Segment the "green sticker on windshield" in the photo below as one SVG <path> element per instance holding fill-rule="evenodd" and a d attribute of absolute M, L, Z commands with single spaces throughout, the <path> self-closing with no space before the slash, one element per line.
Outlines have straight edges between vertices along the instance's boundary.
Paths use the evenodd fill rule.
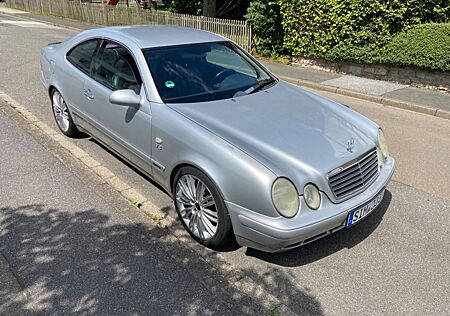
<path fill-rule="evenodd" d="M 175 87 L 175 83 L 172 81 L 166 81 L 165 84 L 166 87 L 170 89 L 171 89 Z"/>

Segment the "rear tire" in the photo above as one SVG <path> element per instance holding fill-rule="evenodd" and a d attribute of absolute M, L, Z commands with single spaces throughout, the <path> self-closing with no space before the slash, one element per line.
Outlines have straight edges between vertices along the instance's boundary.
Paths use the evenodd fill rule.
<path fill-rule="evenodd" d="M 208 247 L 213 248 L 222 246 L 228 242 L 232 236 L 232 227 L 230 218 L 223 198 L 215 184 L 204 173 L 193 167 L 184 167 L 178 171 L 175 177 L 172 190 L 176 209 L 180 220 L 185 228 L 196 241 Z"/>
<path fill-rule="evenodd" d="M 61 94 L 56 88 L 51 91 L 51 96 L 52 110 L 54 118 L 59 129 L 63 134 L 69 137 L 74 137 L 79 135 L 80 133 L 73 121 L 68 107 Z"/>

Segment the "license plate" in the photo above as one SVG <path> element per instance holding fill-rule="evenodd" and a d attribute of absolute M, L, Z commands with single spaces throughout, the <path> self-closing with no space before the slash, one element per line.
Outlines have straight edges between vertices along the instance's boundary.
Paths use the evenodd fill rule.
<path fill-rule="evenodd" d="M 363 206 L 359 208 L 349 212 L 349 213 L 346 226 L 349 227 L 353 226 L 353 225 L 361 220 L 367 216 L 380 204 L 383 199 L 385 190 L 384 189 L 379 193 L 370 201 Z"/>

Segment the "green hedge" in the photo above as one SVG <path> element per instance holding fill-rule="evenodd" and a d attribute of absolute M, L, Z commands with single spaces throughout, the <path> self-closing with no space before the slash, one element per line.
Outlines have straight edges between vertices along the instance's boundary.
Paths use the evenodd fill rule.
<path fill-rule="evenodd" d="M 321 56 L 337 45 L 347 45 L 364 46 L 368 44 L 383 45 L 389 37 L 415 24 L 430 22 L 448 22 L 450 11 L 449 0 L 320 0 L 279 0 L 283 19 L 282 23 L 285 31 L 285 46 L 288 50 L 297 55 L 316 56 Z"/>
<path fill-rule="evenodd" d="M 355 45 L 338 45 L 323 54 L 321 57 L 330 61 L 351 61 L 368 64 L 388 64 L 400 66 L 411 66 L 436 70 L 450 71 L 450 23 L 445 23 L 439 24 L 435 23 L 415 25 L 410 29 L 401 32 L 391 38 L 383 45 L 379 46 L 372 44 L 359 47 Z"/>
<path fill-rule="evenodd" d="M 450 46 L 449 30 L 450 10 L 450 0 L 444 0 L 279 0 L 252 0 L 246 19 L 253 25 L 256 41 L 256 51 L 262 55 L 271 56 L 283 53 L 323 59 L 335 62 L 351 61 L 368 64 L 389 64 L 401 66 L 411 66 L 439 70 L 449 70 Z"/>
<path fill-rule="evenodd" d="M 252 25 L 255 38 L 255 44 L 257 53 L 267 56 L 280 54 L 283 53 L 284 35 L 280 10 L 280 7 L 277 1 L 269 0 L 256 0 L 251 2 L 245 17 L 250 23 Z"/>

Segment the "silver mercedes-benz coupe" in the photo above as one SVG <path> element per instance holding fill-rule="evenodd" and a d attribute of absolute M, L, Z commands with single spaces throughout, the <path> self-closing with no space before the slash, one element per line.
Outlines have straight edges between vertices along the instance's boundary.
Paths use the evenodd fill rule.
<path fill-rule="evenodd" d="M 377 124 L 346 107 L 278 79 L 265 67 L 231 41 L 212 33 L 186 28 L 163 26 L 128 26 L 96 29 L 83 32 L 61 43 L 50 44 L 41 51 L 41 79 L 49 94 L 56 123 L 63 134 L 69 137 L 83 131 L 105 144 L 120 156 L 160 184 L 173 198 L 181 222 L 194 239 L 210 248 L 220 246 L 234 236 L 240 245 L 270 252 L 283 251 L 303 245 L 345 227 L 351 227 L 372 212 L 382 201 L 385 189 L 394 171 L 395 161 L 389 154 L 383 131 Z"/>

